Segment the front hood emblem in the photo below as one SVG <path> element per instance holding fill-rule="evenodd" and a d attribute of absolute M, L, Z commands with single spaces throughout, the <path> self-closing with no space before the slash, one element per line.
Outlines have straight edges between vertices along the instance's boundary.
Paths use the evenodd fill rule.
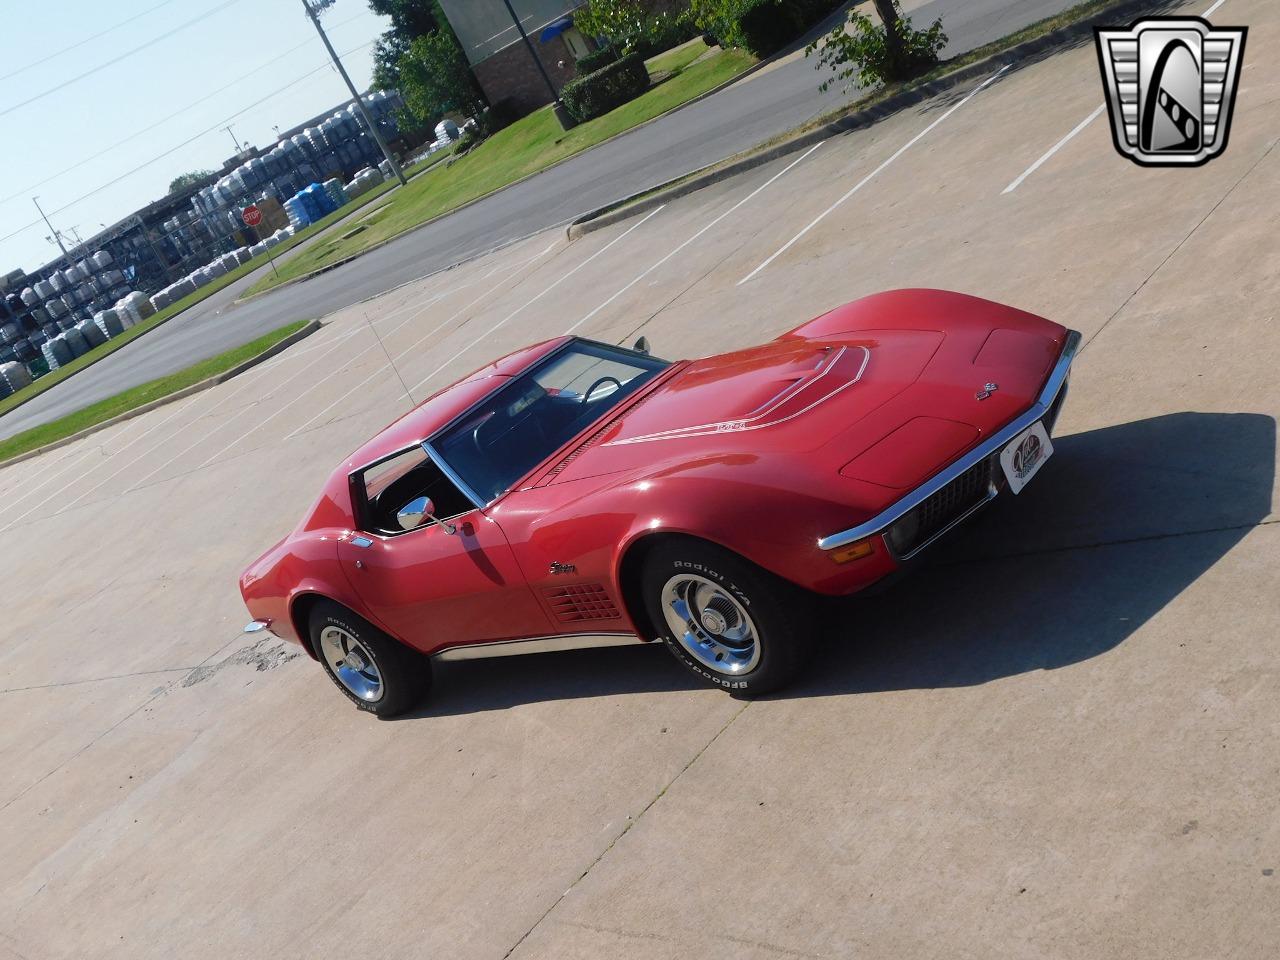
<path fill-rule="evenodd" d="M 975 394 L 977 400 L 981 401 L 990 397 L 994 392 L 998 391 L 999 387 L 997 383 L 993 382 L 987 382 L 982 389 Z"/>

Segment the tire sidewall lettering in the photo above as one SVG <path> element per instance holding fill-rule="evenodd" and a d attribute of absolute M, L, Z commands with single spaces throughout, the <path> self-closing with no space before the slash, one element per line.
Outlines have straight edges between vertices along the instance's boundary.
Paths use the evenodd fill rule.
<path fill-rule="evenodd" d="M 687 561 L 675 560 L 672 566 L 677 570 L 689 570 L 713 579 L 733 592 L 734 596 L 746 607 L 751 607 L 750 597 L 732 580 L 712 567 L 703 564 Z"/>

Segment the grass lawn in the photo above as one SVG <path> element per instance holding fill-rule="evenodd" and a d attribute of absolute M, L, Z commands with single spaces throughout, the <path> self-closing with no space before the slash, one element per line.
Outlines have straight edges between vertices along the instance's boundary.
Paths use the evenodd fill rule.
<path fill-rule="evenodd" d="M 661 114 L 745 71 L 757 61 L 738 49 L 720 52 L 698 63 L 688 65 L 706 49 L 696 44 L 661 55 L 655 60 L 671 59 L 666 69 L 679 69 L 674 76 L 618 109 L 566 132 L 560 129 L 549 105 L 495 134 L 447 168 L 411 184 L 363 221 L 364 229 L 344 237 L 336 234 L 317 243 L 279 269 L 283 280 L 298 277 L 348 257 L 597 144 Z M 269 274 L 257 282 L 250 292 L 265 290 L 282 282 Z"/>
<path fill-rule="evenodd" d="M 663 72 L 678 72 L 682 71 L 710 49 L 702 39 L 698 38 L 646 60 L 646 66 L 651 76 Z"/>
<path fill-rule="evenodd" d="M 264 253 L 161 311 L 115 338 L 66 365 L 40 378 L 28 387 L 0 400 L 0 416 L 40 394 L 78 372 L 102 359 L 175 316 L 268 263 L 268 256 Z M 395 180 L 389 180 L 275 247 L 271 255 L 278 258 L 292 248 L 321 232 L 338 220 L 348 216 L 382 196 L 395 186 Z M 405 170 L 407 178 L 424 172 L 448 155 L 448 151 L 440 151 Z"/>
<path fill-rule="evenodd" d="M 175 373 L 128 390 L 55 421 L 31 429 L 0 442 L 0 462 L 68 436 L 223 372 L 262 352 L 304 327 L 307 321 L 298 321 L 280 328 L 253 341 Z"/>

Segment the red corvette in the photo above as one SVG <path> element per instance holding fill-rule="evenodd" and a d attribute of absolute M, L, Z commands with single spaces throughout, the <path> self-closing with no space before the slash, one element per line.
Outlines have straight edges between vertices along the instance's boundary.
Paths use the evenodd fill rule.
<path fill-rule="evenodd" d="M 430 684 L 430 661 L 662 640 L 681 663 L 707 681 L 746 696 L 774 690 L 797 675 L 814 641 L 806 615 L 814 595 L 848 595 L 883 580 L 999 494 L 1019 492 L 1052 454 L 1051 436 L 1080 336 L 1055 323 L 997 303 L 942 291 L 906 290 L 874 295 L 831 311 L 763 345 L 701 360 L 666 362 L 639 351 L 564 336 L 514 353 L 445 388 L 378 434 L 335 472 L 299 527 L 247 569 L 240 587 L 254 621 L 248 626 L 302 644 L 357 707 L 385 716 L 405 711 Z"/>

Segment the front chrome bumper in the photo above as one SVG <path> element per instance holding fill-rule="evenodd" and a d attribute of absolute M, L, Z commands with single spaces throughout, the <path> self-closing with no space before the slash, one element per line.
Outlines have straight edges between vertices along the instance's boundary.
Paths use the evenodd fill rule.
<path fill-rule="evenodd" d="M 995 454 L 1022 432 L 1047 415 L 1065 387 L 1071 364 L 1079 350 L 1082 338 L 1080 333 L 1072 330 L 1067 333 L 1063 349 L 1036 402 L 1025 412 L 960 458 L 876 516 L 857 526 L 820 538 L 817 544 L 820 549 L 829 551 L 884 532 L 887 528 L 970 469 Z"/>

